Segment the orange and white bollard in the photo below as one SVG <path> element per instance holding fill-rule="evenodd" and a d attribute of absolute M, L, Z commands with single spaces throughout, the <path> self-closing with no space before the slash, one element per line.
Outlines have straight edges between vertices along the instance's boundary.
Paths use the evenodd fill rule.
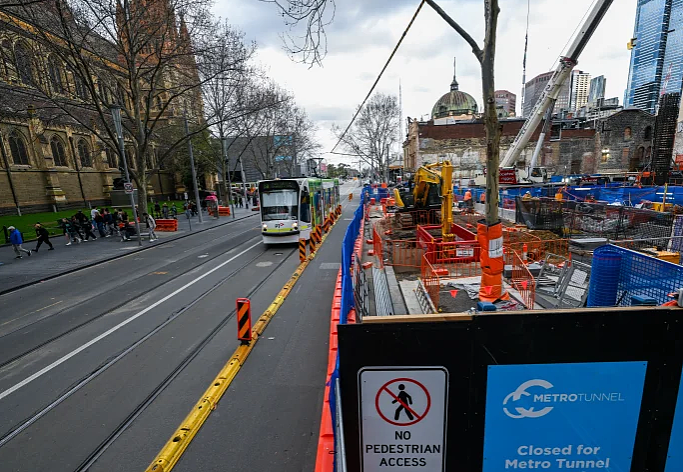
<path fill-rule="evenodd" d="M 238 330 L 238 339 L 243 344 L 249 344 L 252 339 L 251 312 L 250 301 L 248 298 L 238 298 L 236 301 Z"/>

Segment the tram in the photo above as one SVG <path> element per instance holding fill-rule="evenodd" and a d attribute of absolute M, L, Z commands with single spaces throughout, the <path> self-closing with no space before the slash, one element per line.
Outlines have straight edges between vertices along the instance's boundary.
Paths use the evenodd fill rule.
<path fill-rule="evenodd" d="M 264 244 L 294 243 L 301 239 L 309 239 L 312 228 L 323 224 L 326 216 L 341 203 L 339 179 L 299 178 L 264 180 L 258 182 L 260 204 L 261 230 Z"/>

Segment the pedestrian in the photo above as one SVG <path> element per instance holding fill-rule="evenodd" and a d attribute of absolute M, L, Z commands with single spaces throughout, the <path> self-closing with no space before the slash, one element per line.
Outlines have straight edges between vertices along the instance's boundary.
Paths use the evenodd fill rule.
<path fill-rule="evenodd" d="M 67 220 L 66 218 L 62 218 L 59 222 L 60 228 L 62 228 L 67 244 L 65 245 L 70 245 L 71 243 L 70 231 L 69 230 L 70 225 Z"/>
<path fill-rule="evenodd" d="M 256 193 L 254 193 L 253 198 L 253 207 L 257 207 L 258 205 L 258 197 Z"/>
<path fill-rule="evenodd" d="M 76 234 L 77 238 L 81 241 L 84 240 L 83 230 L 84 230 L 83 226 L 81 225 L 76 217 L 77 216 L 73 216 L 71 220 L 71 225 L 73 229 L 73 233 Z M 72 238 L 73 240 L 73 236 L 72 234 Z"/>
<path fill-rule="evenodd" d="M 171 215 L 173 219 L 177 219 L 177 215 L 178 211 L 177 210 L 176 205 L 174 202 L 171 207 Z"/>
<path fill-rule="evenodd" d="M 84 241 L 88 241 L 91 236 L 93 240 L 97 239 L 92 230 L 93 228 L 92 224 L 86 217 L 84 222 L 81 225 L 81 229 L 84 235 Z"/>
<path fill-rule="evenodd" d="M 155 202 L 154 209 L 155 214 L 156 218 L 159 218 L 161 214 L 161 208 L 159 202 Z"/>
<path fill-rule="evenodd" d="M 96 218 L 97 213 L 99 213 L 98 209 L 96 208 L 92 208 L 90 213 L 91 215 L 90 221 L 95 221 L 95 216 Z"/>
<path fill-rule="evenodd" d="M 156 222 L 152 216 L 147 213 L 143 213 L 143 216 L 149 230 L 149 241 L 151 242 L 157 240 L 158 238 L 155 233 L 156 223 Z"/>
<path fill-rule="evenodd" d="M 169 219 L 169 209 L 167 203 L 164 203 L 162 210 L 163 218 L 165 219 Z"/>
<path fill-rule="evenodd" d="M 31 256 L 31 251 L 23 248 L 22 246 L 23 242 L 23 238 L 20 232 L 13 226 L 11 226 L 7 229 L 9 230 L 10 242 L 16 255 L 16 259 L 22 259 L 21 251 Z"/>
<path fill-rule="evenodd" d="M 243 208 L 243 201 L 241 195 L 238 200 L 238 204 L 240 208 Z"/>
<path fill-rule="evenodd" d="M 82 210 L 78 210 L 78 212 L 74 216 L 79 225 L 83 225 L 86 220 L 87 222 L 87 217 L 84 215 Z"/>
<path fill-rule="evenodd" d="M 37 243 L 36 248 L 33 250 L 37 253 L 42 243 L 46 243 L 49 247 L 48 251 L 49 250 L 55 250 L 52 244 L 49 240 L 49 234 L 46 228 L 44 228 L 39 222 L 34 225 L 35 231 L 36 229 Z"/>
<path fill-rule="evenodd" d="M 191 202 L 190 204 L 190 208 L 192 216 L 196 216 L 197 214 L 197 207 L 195 202 Z"/>
<path fill-rule="evenodd" d="M 73 217 L 71 222 L 66 218 L 62 218 L 61 226 L 62 226 L 65 235 L 67 240 L 67 246 L 72 244 L 72 240 L 78 243 L 82 242 L 79 234 L 73 223 Z"/>
<path fill-rule="evenodd" d="M 101 237 L 110 237 L 105 233 L 104 226 L 104 221 L 105 223 L 104 216 L 98 210 L 95 214 L 94 222 L 100 236 Z"/>

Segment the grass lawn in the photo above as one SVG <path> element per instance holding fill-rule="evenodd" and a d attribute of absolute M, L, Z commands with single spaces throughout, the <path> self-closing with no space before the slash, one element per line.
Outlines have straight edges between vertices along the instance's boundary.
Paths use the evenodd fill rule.
<path fill-rule="evenodd" d="M 14 215 L 0 216 L 0 244 L 8 243 L 10 241 L 5 241 L 3 227 L 13 226 L 20 230 L 25 240 L 30 240 L 35 239 L 35 230 L 33 226 L 35 223 L 39 222 L 47 229 L 51 236 L 62 236 L 62 231 L 56 222 L 64 217 L 69 218 L 77 213 L 79 209 L 71 209 L 57 212 L 49 212 L 26 214 L 20 216 Z M 171 207 L 175 203 L 179 215 L 182 214 L 184 201 L 179 200 L 175 201 L 163 201 L 159 204 L 167 203 L 169 208 L 169 215 L 171 212 Z M 147 211 L 154 212 L 154 204 L 150 202 Z M 83 207 L 83 211 L 90 219 L 90 209 Z M 114 206 L 109 209 L 113 210 Z"/>
<path fill-rule="evenodd" d="M 62 231 L 57 224 L 57 220 L 65 217 L 69 218 L 77 213 L 78 209 L 71 209 L 63 211 L 26 214 L 21 216 L 13 215 L 0 217 L 0 231 L 4 225 L 6 227 L 12 226 L 16 227 L 22 234 L 25 240 L 35 239 L 35 230 L 33 226 L 35 223 L 39 222 L 47 229 L 51 236 L 62 235 Z M 0 234 L 0 244 L 6 243 L 3 230 Z M 83 212 L 90 218 L 90 209 L 82 208 Z"/>

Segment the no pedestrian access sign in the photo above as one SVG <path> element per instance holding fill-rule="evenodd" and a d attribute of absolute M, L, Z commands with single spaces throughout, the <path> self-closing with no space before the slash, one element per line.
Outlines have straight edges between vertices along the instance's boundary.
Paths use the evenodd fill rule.
<path fill-rule="evenodd" d="M 359 370 L 359 391 L 361 424 L 362 472 L 404 471 L 423 472 L 443 472 L 445 467 L 445 449 L 448 373 L 444 367 L 369 368 Z"/>

